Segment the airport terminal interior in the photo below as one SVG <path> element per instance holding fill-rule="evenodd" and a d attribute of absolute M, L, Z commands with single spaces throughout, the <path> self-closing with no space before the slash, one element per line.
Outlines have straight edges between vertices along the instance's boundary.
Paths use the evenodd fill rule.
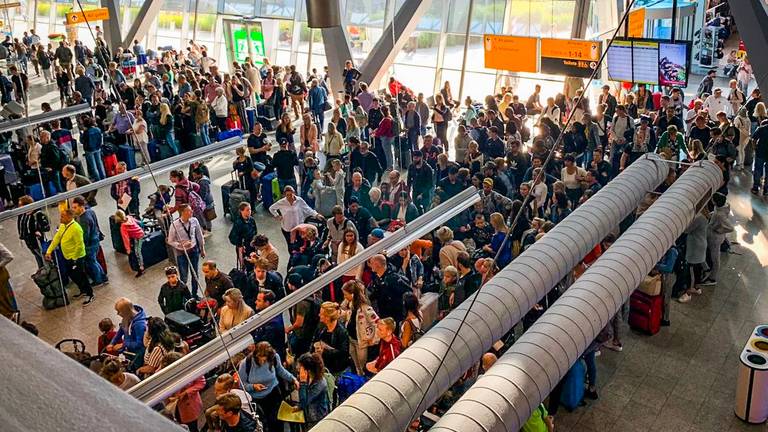
<path fill-rule="evenodd" d="M 768 431 L 768 114 L 759 89 L 768 85 L 767 31 L 768 2 L 760 0 L 131 0 L 24 0 L 0 4 L 0 200 L 0 378 L 0 430 L 209 431 L 549 431 Z"/>

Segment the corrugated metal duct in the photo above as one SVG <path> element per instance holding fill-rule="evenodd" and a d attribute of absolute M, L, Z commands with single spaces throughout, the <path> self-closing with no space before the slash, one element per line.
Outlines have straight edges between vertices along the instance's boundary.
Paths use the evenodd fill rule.
<path fill-rule="evenodd" d="M 430 431 L 435 432 L 462 432 L 519 431 L 530 415 L 575 362 L 668 249 L 691 222 L 697 210 L 706 204 L 711 194 L 722 183 L 722 172 L 713 162 L 705 161 L 690 168 L 625 232 L 495 364 L 441 419 Z"/>
<path fill-rule="evenodd" d="M 336 432 L 353 431 L 364 432 L 383 431 L 402 432 L 417 413 L 421 413 L 452 385 L 464 372 L 477 362 L 486 350 L 506 333 L 600 241 L 624 218 L 635 209 L 647 191 L 655 189 L 668 175 L 669 165 L 653 154 L 637 161 L 593 197 L 517 258 L 479 291 L 474 305 L 453 346 L 447 346 L 456 332 L 471 302 L 471 298 L 464 302 L 351 397 L 337 408 L 314 428 L 314 432 Z M 424 400 L 419 404 L 436 370 L 437 375 Z M 445 363 L 438 367 L 444 357 Z"/>

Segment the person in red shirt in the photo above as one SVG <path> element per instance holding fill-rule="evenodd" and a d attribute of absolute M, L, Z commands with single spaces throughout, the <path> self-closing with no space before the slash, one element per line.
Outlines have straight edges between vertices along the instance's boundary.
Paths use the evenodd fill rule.
<path fill-rule="evenodd" d="M 376 374 L 394 360 L 402 351 L 402 346 L 400 340 L 394 334 L 396 326 L 394 319 L 390 318 L 383 318 L 377 324 L 377 333 L 380 339 L 379 354 L 375 360 L 366 364 L 366 369 L 373 374 Z"/>
<path fill-rule="evenodd" d="M 99 322 L 98 326 L 101 333 L 97 341 L 98 353 L 101 354 L 105 350 L 107 346 L 114 337 L 116 333 L 115 326 L 112 321 L 112 320 L 108 318 L 104 318 Z"/>

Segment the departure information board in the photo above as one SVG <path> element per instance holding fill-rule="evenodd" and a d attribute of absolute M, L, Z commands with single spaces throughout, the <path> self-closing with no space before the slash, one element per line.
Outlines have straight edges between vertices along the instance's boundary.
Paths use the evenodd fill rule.
<path fill-rule="evenodd" d="M 607 58 L 608 80 L 654 85 L 686 87 L 688 82 L 690 46 L 690 42 L 672 42 L 650 39 L 616 39 L 608 50 Z"/>

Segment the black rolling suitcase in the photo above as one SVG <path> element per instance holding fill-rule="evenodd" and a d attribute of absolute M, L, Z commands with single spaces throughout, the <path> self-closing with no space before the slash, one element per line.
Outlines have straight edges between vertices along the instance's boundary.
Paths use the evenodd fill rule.
<path fill-rule="evenodd" d="M 112 243 L 113 248 L 117 253 L 127 254 L 123 241 L 120 230 L 120 226 L 115 221 L 114 216 L 110 216 L 109 219 L 110 235 Z"/>
<path fill-rule="evenodd" d="M 166 315 L 165 321 L 172 332 L 178 333 L 185 342 L 189 345 L 190 349 L 195 349 L 210 340 L 210 336 L 205 324 L 200 317 L 185 310 L 179 310 Z"/>
<path fill-rule="evenodd" d="M 230 199 L 230 195 L 232 191 L 238 189 L 242 189 L 240 184 L 235 175 L 236 171 L 231 171 L 231 180 L 223 184 L 221 188 L 222 198 L 222 204 L 224 208 L 224 212 L 225 216 L 229 214 L 231 219 L 232 215 L 230 213 L 229 203 Z"/>
<path fill-rule="evenodd" d="M 145 269 L 149 268 L 151 266 L 164 261 L 168 258 L 168 249 L 165 242 L 166 238 L 164 232 L 161 230 L 157 230 L 147 234 L 143 240 L 142 247 L 142 257 Z M 132 270 L 138 271 L 138 267 Z"/>

